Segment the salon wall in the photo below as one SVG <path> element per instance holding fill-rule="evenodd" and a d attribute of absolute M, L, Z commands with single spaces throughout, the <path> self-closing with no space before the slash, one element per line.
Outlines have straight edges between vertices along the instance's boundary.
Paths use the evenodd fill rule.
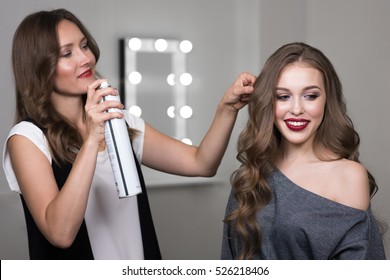
<path fill-rule="evenodd" d="M 339 1 L 333 0 L 328 2 L 320 1 L 308 1 L 307 10 L 307 39 L 324 50 L 334 62 L 344 85 L 344 90 L 350 115 L 361 138 L 361 160 L 376 179 L 379 189 L 373 200 L 373 209 L 378 219 L 390 225 L 390 149 L 388 143 L 390 143 L 390 129 L 388 124 L 390 100 L 389 82 L 390 74 L 390 34 L 389 30 L 390 19 L 387 15 L 390 10 L 390 2 L 385 0 L 363 1 Z M 390 257 L 390 231 L 385 234 L 385 246 L 388 260 Z M 321 34 L 327 34 L 324 38 Z"/>
<path fill-rule="evenodd" d="M 389 31 L 390 19 L 386 16 L 390 10 L 390 2 L 383 0 L 370 1 L 336 0 L 321 1 L 289 0 L 272 1 L 268 0 L 125 0 L 113 1 L 89 0 L 79 1 L 71 0 L 43 1 L 2 0 L 7 10 L 0 18 L 0 73 L 2 88 L 2 98 L 0 114 L 0 144 L 4 143 L 7 133 L 12 126 L 15 100 L 10 66 L 11 40 L 16 27 L 25 15 L 37 10 L 64 7 L 74 12 L 85 23 L 101 47 L 101 57 L 98 68 L 114 85 L 119 82 L 118 57 L 118 39 L 126 36 L 161 37 L 192 40 L 195 49 L 188 57 L 188 70 L 193 76 L 194 82 L 188 89 L 189 102 L 195 111 L 188 128 L 194 132 L 193 143 L 198 144 L 209 125 L 220 97 L 240 71 L 246 70 L 258 74 L 266 58 L 280 45 L 292 41 L 305 41 L 322 49 L 334 63 L 343 81 L 348 108 L 362 139 L 361 159 L 375 176 L 380 186 L 380 191 L 373 201 L 373 206 L 378 216 L 390 223 L 390 207 L 386 200 L 390 195 L 389 181 L 390 151 L 384 144 L 389 143 L 390 131 L 385 124 L 386 106 L 390 105 L 386 82 L 389 76 L 390 56 L 386 55 L 390 47 Z M 230 145 L 216 177 L 205 181 L 149 187 L 149 197 L 163 255 L 165 259 L 218 259 L 219 255 L 224 208 L 230 188 L 229 176 L 237 165 L 235 158 L 235 145 L 237 136 L 245 121 L 245 111 L 241 111 Z M 4 173 L 0 170 L 0 259 L 27 258 L 25 231 L 17 196 L 9 192 Z M 390 242 L 387 234 L 386 243 L 388 256 Z"/>

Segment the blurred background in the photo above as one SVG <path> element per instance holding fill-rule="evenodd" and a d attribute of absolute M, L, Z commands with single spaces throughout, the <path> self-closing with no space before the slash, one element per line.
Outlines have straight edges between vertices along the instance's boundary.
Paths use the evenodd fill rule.
<path fill-rule="evenodd" d="M 39 10 L 48 10 L 62 7 L 68 9 L 78 16 L 95 38 L 101 48 L 101 57 L 97 68 L 115 86 L 121 84 L 119 39 L 130 37 L 161 38 L 192 41 L 193 50 L 186 57 L 186 68 L 193 78 L 192 83 L 186 89 L 186 100 L 194 113 L 186 122 L 186 131 L 193 144 L 198 145 L 209 126 L 220 98 L 241 71 L 248 71 L 258 75 L 267 57 L 283 44 L 294 41 L 304 41 L 322 50 L 332 61 L 343 83 L 349 113 L 361 137 L 361 160 L 375 177 L 379 186 L 379 191 L 372 201 L 372 207 L 377 218 L 390 225 L 390 147 L 390 129 L 387 123 L 390 103 L 389 81 L 390 77 L 390 1 L 384 0 L 309 0 L 117 0 L 108 2 L 100 0 L 37 0 L 33 1 L 11 0 L 2 0 L 4 10 L 0 18 L 0 74 L 2 98 L 0 105 L 0 142 L 3 146 L 8 133 L 13 124 L 15 97 L 10 59 L 12 39 L 16 27 L 26 15 Z M 209 179 L 190 179 L 164 175 L 145 169 L 145 176 L 153 215 L 162 253 L 164 259 L 219 259 L 225 206 L 230 190 L 229 177 L 238 165 L 235 158 L 237 137 L 246 122 L 246 110 L 241 110 L 229 146 L 217 175 Z M 26 231 L 23 214 L 18 195 L 10 192 L 2 167 L 0 173 L 0 259 L 28 259 Z M 157 128 L 161 127 L 159 115 L 144 115 L 143 118 Z M 149 59 L 149 69 L 164 68 L 165 59 Z M 386 233 L 384 239 L 387 255 L 390 255 L 390 234 Z M 160 93 L 160 85 L 155 85 L 152 90 L 157 97 Z M 151 96 L 151 105 L 156 106 Z"/>

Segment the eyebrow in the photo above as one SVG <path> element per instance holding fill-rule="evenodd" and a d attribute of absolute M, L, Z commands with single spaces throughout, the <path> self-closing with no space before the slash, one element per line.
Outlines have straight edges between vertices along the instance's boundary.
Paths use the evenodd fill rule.
<path fill-rule="evenodd" d="M 316 89 L 320 90 L 322 89 L 318 86 L 314 85 L 310 86 L 308 86 L 304 88 L 303 89 L 303 90 L 307 90 Z M 276 87 L 276 90 L 290 91 L 288 88 L 278 87 Z"/>
<path fill-rule="evenodd" d="M 61 44 L 60 49 L 72 46 L 75 44 L 71 43 L 67 43 L 69 44 L 62 45 Z M 87 40 L 86 36 L 85 38 L 84 36 L 79 42 L 79 44 L 82 43 L 82 42 Z"/>

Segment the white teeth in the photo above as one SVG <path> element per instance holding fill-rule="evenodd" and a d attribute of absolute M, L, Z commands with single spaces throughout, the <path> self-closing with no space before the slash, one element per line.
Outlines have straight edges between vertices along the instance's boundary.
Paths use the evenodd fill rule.
<path fill-rule="evenodd" d="M 288 124 L 294 126 L 298 126 L 296 127 L 301 126 L 302 126 L 306 124 L 306 122 L 301 122 L 293 121 L 289 121 Z"/>

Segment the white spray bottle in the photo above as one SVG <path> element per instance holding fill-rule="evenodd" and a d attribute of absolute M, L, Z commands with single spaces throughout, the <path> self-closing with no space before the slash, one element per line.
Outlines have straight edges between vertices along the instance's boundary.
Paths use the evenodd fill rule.
<path fill-rule="evenodd" d="M 123 119 L 111 119 L 105 122 L 105 139 L 114 176 L 119 198 L 123 198 L 136 195 L 142 192 L 141 186 L 138 175 L 133 152 L 125 120 Z M 112 100 L 120 101 L 119 95 L 108 95 L 103 97 L 103 101 Z M 106 88 L 111 86 L 105 81 L 100 86 L 100 88 Z M 116 108 L 112 108 L 107 111 L 118 111 L 122 112 L 122 110 Z"/>

